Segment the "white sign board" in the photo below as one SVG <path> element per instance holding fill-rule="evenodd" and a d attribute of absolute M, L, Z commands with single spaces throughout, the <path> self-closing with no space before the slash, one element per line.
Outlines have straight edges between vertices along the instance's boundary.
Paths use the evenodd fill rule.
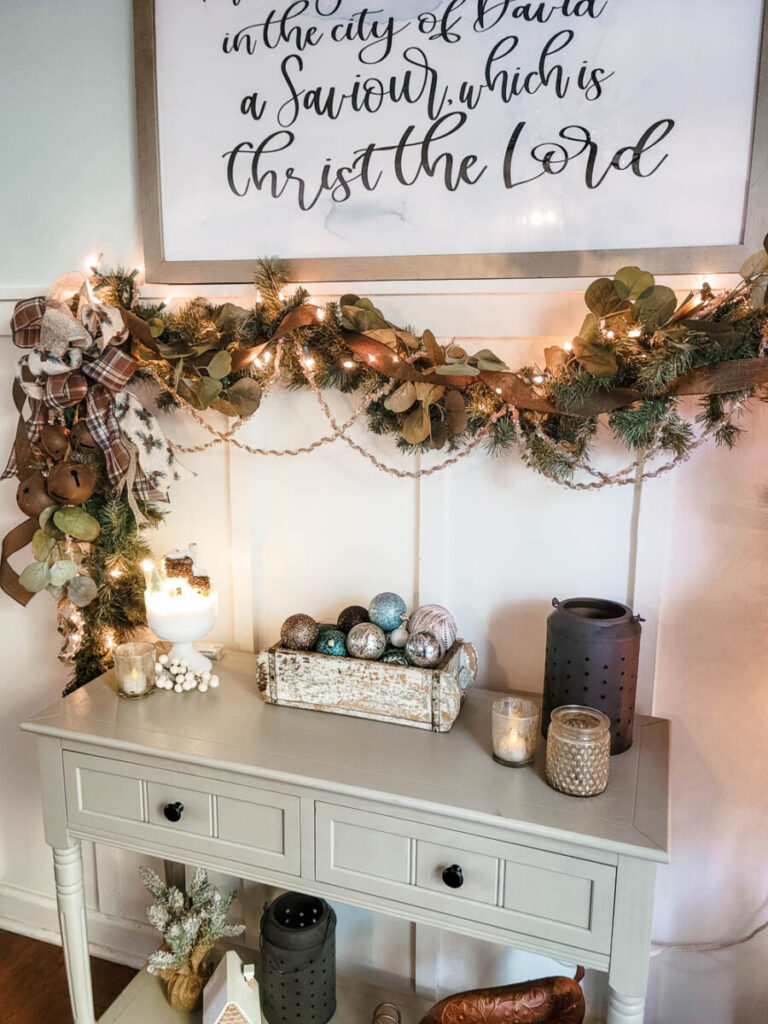
<path fill-rule="evenodd" d="M 763 0 L 740 0 L 732 10 L 718 0 L 568 0 L 522 3 L 500 0 L 396 0 L 367 7 L 358 0 L 155 0 L 152 12 L 162 259 L 165 263 L 247 261 L 269 252 L 297 260 L 570 252 L 740 246 L 744 240 L 763 17 Z"/>

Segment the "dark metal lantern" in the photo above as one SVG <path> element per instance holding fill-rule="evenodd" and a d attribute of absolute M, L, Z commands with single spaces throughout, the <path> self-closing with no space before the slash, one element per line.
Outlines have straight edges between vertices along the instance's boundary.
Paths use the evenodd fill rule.
<path fill-rule="evenodd" d="M 552 710 L 563 705 L 576 704 L 597 709 L 607 715 L 611 722 L 611 754 L 619 754 L 631 747 L 636 692 L 639 651 L 642 619 L 627 606 L 618 602 L 592 598 L 574 598 L 560 602 L 556 598 L 552 601 L 555 610 L 548 616 L 544 689 L 542 713 L 542 734 L 546 737 Z"/>
<path fill-rule="evenodd" d="M 261 922 L 261 942 L 262 964 L 261 999 L 262 1008 L 270 1024 L 327 1024 L 336 1011 L 335 947 L 336 914 L 323 899 L 288 891 L 266 907 Z"/>

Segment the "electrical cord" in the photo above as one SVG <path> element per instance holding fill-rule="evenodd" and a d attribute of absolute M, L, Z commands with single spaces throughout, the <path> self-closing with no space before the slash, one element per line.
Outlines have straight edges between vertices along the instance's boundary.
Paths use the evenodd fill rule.
<path fill-rule="evenodd" d="M 655 944 L 656 948 L 651 951 L 650 956 L 654 957 L 669 952 L 677 951 L 688 952 L 699 952 L 723 950 L 746 943 L 768 928 L 768 919 L 746 935 L 734 940 L 722 942 L 675 944 Z"/>

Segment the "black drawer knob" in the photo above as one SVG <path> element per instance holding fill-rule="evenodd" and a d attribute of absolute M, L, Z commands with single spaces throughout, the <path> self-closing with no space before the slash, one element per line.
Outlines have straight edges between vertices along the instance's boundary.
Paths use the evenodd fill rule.
<path fill-rule="evenodd" d="M 458 889 L 463 885 L 464 881 L 463 872 L 461 866 L 454 864 L 444 869 L 442 873 L 442 880 L 449 888 Z"/>
<path fill-rule="evenodd" d="M 173 803 L 169 803 L 164 806 L 163 813 L 167 820 L 171 822 L 178 822 L 182 816 L 184 808 L 182 803 L 177 801 Z"/>

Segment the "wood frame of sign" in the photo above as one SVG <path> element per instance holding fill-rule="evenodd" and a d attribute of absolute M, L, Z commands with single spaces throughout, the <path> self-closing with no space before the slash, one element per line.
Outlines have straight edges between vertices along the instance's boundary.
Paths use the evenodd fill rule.
<path fill-rule="evenodd" d="M 298 282 L 327 281 L 426 280 L 592 277 L 613 273 L 619 266 L 631 264 L 647 267 L 657 274 L 719 273 L 736 272 L 748 255 L 760 249 L 768 228 L 768 2 L 764 2 L 762 36 L 756 79 L 756 98 L 750 164 L 745 199 L 741 244 L 704 246 L 534 252 L 308 258 L 287 260 L 291 280 Z M 251 260 L 166 260 L 163 249 L 162 206 L 156 86 L 155 0 L 134 0 L 134 51 L 137 112 L 140 198 L 146 281 L 171 284 L 236 283 L 252 281 L 256 252 Z"/>

